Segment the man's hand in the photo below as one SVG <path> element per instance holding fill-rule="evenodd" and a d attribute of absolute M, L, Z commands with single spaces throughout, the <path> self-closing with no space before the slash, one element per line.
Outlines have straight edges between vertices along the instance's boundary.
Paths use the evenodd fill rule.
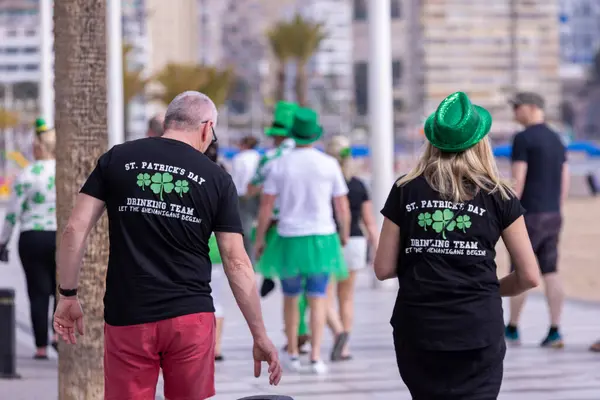
<path fill-rule="evenodd" d="M 83 311 L 80 303 L 78 297 L 66 297 L 60 296 L 54 315 L 54 328 L 56 333 L 61 336 L 66 343 L 76 344 L 75 328 L 80 335 L 84 335 Z"/>
<path fill-rule="evenodd" d="M 269 381 L 271 385 L 278 385 L 282 375 L 282 370 L 278 356 L 278 351 L 269 338 L 265 337 L 259 339 L 255 339 L 253 348 L 254 368 L 254 375 L 257 379 L 261 374 L 261 362 L 267 362 L 269 366 L 268 370 L 269 374 Z"/>

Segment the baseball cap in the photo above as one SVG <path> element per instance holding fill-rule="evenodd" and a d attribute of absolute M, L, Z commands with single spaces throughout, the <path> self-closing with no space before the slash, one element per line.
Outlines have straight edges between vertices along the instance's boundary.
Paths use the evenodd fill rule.
<path fill-rule="evenodd" d="M 514 106 L 527 105 L 532 105 L 536 106 L 542 110 L 545 106 L 545 102 L 542 96 L 536 93 L 532 92 L 520 92 L 516 94 L 515 93 L 514 97 L 509 100 L 509 103 Z"/>

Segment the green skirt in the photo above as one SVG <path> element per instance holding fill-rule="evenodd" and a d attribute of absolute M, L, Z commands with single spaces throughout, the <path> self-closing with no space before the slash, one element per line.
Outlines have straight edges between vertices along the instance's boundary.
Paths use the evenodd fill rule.
<path fill-rule="evenodd" d="M 324 274 L 328 274 L 339 280 L 345 279 L 348 275 L 347 267 L 343 256 L 341 243 L 337 234 L 294 237 L 282 237 L 276 234 L 269 240 L 267 238 L 265 249 L 261 258 L 257 264 L 257 271 L 269 278 L 275 277 L 285 279 L 300 276 L 304 277 Z"/>
<path fill-rule="evenodd" d="M 260 273 L 266 278 L 277 278 L 277 273 L 276 275 L 270 267 L 266 267 L 266 262 L 263 260 L 268 260 L 274 258 L 273 254 L 272 254 L 276 247 L 274 244 L 279 238 L 276 226 L 271 226 L 267 231 L 265 238 L 265 248 L 259 260 L 258 259 L 255 266 L 255 270 Z M 256 229 L 252 230 L 251 239 L 254 244 L 255 239 Z"/>

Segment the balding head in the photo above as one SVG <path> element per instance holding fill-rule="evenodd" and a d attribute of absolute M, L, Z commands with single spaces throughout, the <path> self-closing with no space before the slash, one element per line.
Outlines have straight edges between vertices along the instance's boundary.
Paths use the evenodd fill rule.
<path fill-rule="evenodd" d="M 202 93 L 194 91 L 186 91 L 175 97 L 169 105 L 167 109 L 164 121 L 165 130 L 190 131 L 196 131 L 201 128 L 202 124 L 207 121 L 212 121 L 213 125 L 216 125 L 218 113 L 215 105 L 209 97 Z"/>
<path fill-rule="evenodd" d="M 205 152 L 208 147 L 216 138 L 214 134 L 214 127 L 217 121 L 217 110 L 215 105 L 209 97 L 201 93 L 194 91 L 187 91 L 175 97 L 168 107 L 164 119 L 164 133 L 163 137 L 179 140 L 189 144 L 201 152 Z"/>

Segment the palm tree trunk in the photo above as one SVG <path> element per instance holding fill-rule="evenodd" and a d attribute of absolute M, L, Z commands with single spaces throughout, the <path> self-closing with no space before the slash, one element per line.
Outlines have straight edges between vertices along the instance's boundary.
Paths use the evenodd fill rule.
<path fill-rule="evenodd" d="M 308 105 L 308 79 L 306 69 L 306 63 L 299 61 L 297 64 L 295 84 L 296 100 L 300 106 L 305 107 Z"/>
<path fill-rule="evenodd" d="M 106 1 L 62 0 L 54 2 L 55 95 L 57 142 L 57 163 L 56 180 L 58 232 L 62 231 L 73 206 L 78 190 L 94 167 L 97 159 L 107 148 L 106 25 Z M 61 343 L 59 350 L 59 400 L 102 400 L 104 395 L 103 352 L 103 297 L 105 289 L 105 278 L 108 255 L 108 225 L 105 215 L 91 232 L 80 278 L 79 292 L 85 315 L 85 336 L 79 337 L 77 345 L 68 345 Z"/>
<path fill-rule="evenodd" d="M 277 75 L 276 90 L 275 97 L 275 101 L 280 101 L 285 100 L 286 73 L 286 66 L 284 62 L 280 62 L 278 68 Z"/>

